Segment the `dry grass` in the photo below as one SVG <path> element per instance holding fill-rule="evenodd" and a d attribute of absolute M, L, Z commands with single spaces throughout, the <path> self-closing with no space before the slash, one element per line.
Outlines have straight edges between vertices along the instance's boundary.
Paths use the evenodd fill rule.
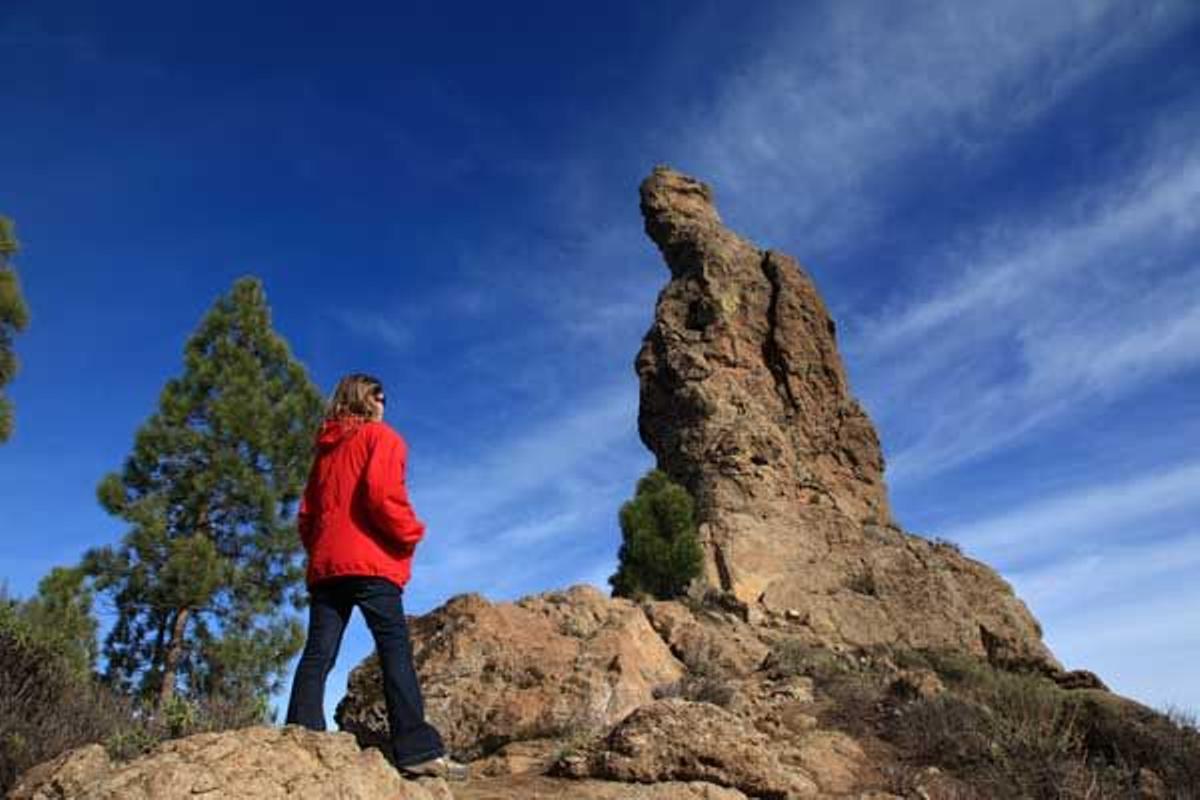
<path fill-rule="evenodd" d="M 231 729 L 263 721 L 263 711 L 240 704 L 218 702 L 192 703 L 179 699 L 158 715 L 147 714 L 91 676 L 78 674 L 51 646 L 25 630 L 18 619 L 0 609 L 0 795 L 6 794 L 23 771 L 71 749 L 93 743 L 103 743 L 111 756 L 119 760 L 139 756 L 163 740 L 199 732 Z"/>
<path fill-rule="evenodd" d="M 887 717 L 881 732 L 913 766 L 936 766 L 953 774 L 985 798 L 1112 798 L 1138 796 L 1157 777 L 1172 798 L 1200 797 L 1200 738 L 1193 721 L 1183 717 L 1160 714 L 1102 692 L 1064 690 L 1042 675 L 1002 671 L 963 655 L 927 654 L 908 658 L 907 667 L 918 661 L 935 669 L 947 684 L 948 691 L 940 696 L 898 704 Z"/>
<path fill-rule="evenodd" d="M 7 792 L 21 772 L 70 748 L 105 739 L 114 733 L 120 720 L 129 712 L 117 698 L 88 679 L 73 672 L 48 645 L 37 641 L 10 616 L 0 621 L 0 792 Z"/>
<path fill-rule="evenodd" d="M 722 707 L 730 706 L 736 694 L 736 690 L 724 678 L 708 675 L 689 675 L 678 681 L 656 687 L 652 694 L 655 699 L 677 698 L 695 702 L 703 702 Z"/>
<path fill-rule="evenodd" d="M 803 675 L 810 677 L 819 684 L 832 683 L 856 668 L 852 662 L 828 649 L 813 646 L 793 638 L 783 638 L 774 642 L 765 666 L 772 677 L 781 678 Z"/>

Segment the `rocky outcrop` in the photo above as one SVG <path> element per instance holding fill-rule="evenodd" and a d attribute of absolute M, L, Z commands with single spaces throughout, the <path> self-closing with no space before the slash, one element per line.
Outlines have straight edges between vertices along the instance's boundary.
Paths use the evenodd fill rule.
<path fill-rule="evenodd" d="M 668 699 L 641 707 L 615 727 L 600 749 L 587 761 L 584 771 L 592 776 L 641 783 L 663 780 L 703 781 L 733 788 L 754 797 L 784 799 L 816 796 L 819 787 L 800 769 L 780 763 L 766 735 L 754 729 L 745 719 L 711 704 Z"/>
<path fill-rule="evenodd" d="M 414 654 L 423 687 L 428 714 L 453 751 L 471 759 L 489 755 L 511 742 L 579 737 L 604 731 L 636 708 L 652 700 L 655 688 L 680 680 L 684 668 L 650 626 L 642 609 L 629 601 L 609 598 L 593 587 L 581 586 L 506 603 L 492 604 L 476 594 L 460 596 L 413 623 Z M 336 717 L 340 727 L 355 733 L 364 745 L 385 743 L 386 724 L 377 659 L 371 657 L 351 673 L 348 694 L 338 708 Z"/>
<path fill-rule="evenodd" d="M 728 677 L 739 677 L 747 675 L 759 669 L 767 659 L 769 649 L 755 629 L 736 615 L 729 612 L 719 613 L 708 611 L 703 620 L 681 602 L 656 601 L 645 604 L 644 610 L 651 625 L 680 661 L 693 673 L 718 674 Z"/>
<path fill-rule="evenodd" d="M 145 756 L 120 764 L 112 762 L 99 744 L 72 751 L 27 772 L 8 797 L 12 800 L 191 800 L 195 797 L 318 800 L 334 797 L 344 800 L 454 800 L 449 788 L 442 780 L 405 781 L 377 750 L 361 750 L 352 736 L 342 733 L 318 733 L 291 726 L 284 728 L 259 727 L 193 736 L 164 743 Z"/>
<path fill-rule="evenodd" d="M 859 743 L 845 733 L 820 725 L 813 680 L 787 664 L 786 652 L 882 652 L 925 649 L 965 652 L 999 665 L 1033 666 L 1062 675 L 1041 639 L 1037 623 L 996 572 L 947 546 L 904 533 L 890 517 L 880 444 L 869 419 L 850 393 L 832 322 L 812 282 L 789 256 L 759 249 L 722 226 L 706 185 L 661 167 L 641 187 L 646 227 L 672 270 L 636 363 L 641 386 L 640 432 L 663 468 L 695 497 L 710 591 L 687 602 L 630 603 L 583 586 L 496 605 L 472 594 L 456 598 L 413 624 L 414 648 L 430 717 L 443 731 L 452 750 L 475 761 L 476 773 L 495 782 L 551 773 L 597 790 L 614 782 L 713 786 L 755 797 L 835 796 L 854 792 L 871 772 Z M 375 661 L 356 668 L 337 720 L 364 744 L 382 743 L 386 726 Z M 923 697 L 937 693 L 936 677 L 893 669 L 889 678 L 899 694 Z"/>
<path fill-rule="evenodd" d="M 641 389 L 639 432 L 663 469 L 695 497 L 708 581 L 763 613 L 789 614 L 805 623 L 811 641 L 833 647 L 893 646 L 961 650 L 1000 662 L 1057 666 L 1029 612 L 995 571 L 956 552 L 902 532 L 890 516 L 880 444 L 874 427 L 851 393 L 836 343 L 836 327 L 811 280 L 789 255 L 756 247 L 723 226 L 706 184 L 661 166 L 641 185 L 641 203 L 646 230 L 664 256 L 672 277 L 659 296 L 654 322 L 635 361 Z"/>
<path fill-rule="evenodd" d="M 414 648 L 431 720 L 442 730 L 452 751 L 472 761 L 472 785 L 453 788 L 457 797 L 520 797 L 516 787 L 549 792 L 546 797 L 608 797 L 614 786 L 629 784 L 625 797 L 810 797 L 852 791 L 863 771 L 863 756 L 856 743 L 842 733 L 822 728 L 816 716 L 813 680 L 797 673 L 793 662 L 782 671 L 771 649 L 781 641 L 795 642 L 800 625 L 786 619 L 755 626 L 711 596 L 706 600 L 632 603 L 583 586 L 495 605 L 475 595 L 459 596 L 412 624 Z M 370 658 L 352 673 L 348 694 L 338 710 L 338 722 L 364 745 L 384 742 L 385 718 L 378 667 Z M 532 779 L 553 775 L 558 783 Z"/>
<path fill-rule="evenodd" d="M 709 186 L 661 166 L 641 186 L 641 205 L 647 232 L 663 253 L 673 278 L 659 297 L 655 319 L 635 363 L 641 382 L 640 433 L 665 470 L 701 499 L 706 518 L 738 510 L 739 500 L 750 511 L 786 512 L 795 504 L 830 506 L 854 520 L 885 524 L 890 521 L 879 440 L 868 418 L 851 394 L 834 338 L 835 325 L 810 279 L 788 255 L 755 247 L 721 225 Z"/>

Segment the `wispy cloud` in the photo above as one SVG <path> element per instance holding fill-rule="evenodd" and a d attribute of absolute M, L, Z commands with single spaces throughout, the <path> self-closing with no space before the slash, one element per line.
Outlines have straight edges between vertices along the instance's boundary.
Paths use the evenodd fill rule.
<path fill-rule="evenodd" d="M 897 425 L 890 465 L 892 482 L 918 481 L 1013 443 L 1069 413 L 1145 389 L 1156 381 L 1200 365 L 1200 266 L 1195 259 L 1200 227 L 1192 210 L 1200 203 L 1200 152 L 1178 124 L 1166 124 L 1167 134 L 1149 137 L 1144 157 L 1124 171 L 1062 194 L 1060 206 L 1051 212 L 1026 212 L 992 220 L 973 240 L 932 256 L 920 290 L 909 290 L 907 304 L 888 306 L 850 327 L 845 341 L 861 390 L 885 425 Z M 931 410 L 920 429 L 912 427 L 911 408 Z"/>
<path fill-rule="evenodd" d="M 1039 555 L 1103 542 L 1105 536 L 1129 539 L 1136 523 L 1188 508 L 1200 510 L 1200 462 L 1189 462 L 1174 466 L 1135 480 L 1120 479 L 1105 484 L 1082 487 L 1063 495 L 1039 500 L 1010 512 L 969 523 L 945 532 L 948 537 L 992 558 L 1010 561 L 1015 556 Z"/>
<path fill-rule="evenodd" d="M 1155 705 L 1200 708 L 1200 693 L 1184 668 L 1200 650 L 1200 587 L 1194 579 L 1200 563 L 1200 531 L 1195 523 L 1200 507 L 1200 462 L 1190 460 L 1137 479 L 1082 484 L 1059 495 L 1034 500 L 1007 513 L 991 516 L 949 531 L 949 537 L 964 544 L 971 553 L 1000 566 L 1046 629 L 1047 642 L 1066 664 L 1094 670 L 1116 690 Z"/>
<path fill-rule="evenodd" d="M 1194 679 L 1194 667 L 1200 644 L 1200 587 L 1194 579 L 1200 545 L 1193 536 L 1174 547 L 1148 548 L 1144 553 L 1128 552 L 1113 553 L 1104 563 L 1116 565 L 1119 559 L 1132 559 L 1131 569 L 1101 569 L 1081 578 L 1085 583 L 1069 585 L 1065 582 L 1074 575 L 1067 564 L 1061 583 L 1060 595 L 1040 618 L 1047 632 L 1047 641 L 1059 658 L 1071 666 L 1088 668 L 1101 676 L 1114 690 L 1160 708 L 1173 707 L 1194 711 L 1200 708 L 1200 689 Z M 1093 582 L 1109 579 L 1133 578 L 1127 583 L 1118 583 L 1110 593 L 1098 595 L 1088 591 Z M 1175 570 L 1164 563 L 1175 551 L 1181 561 Z M 1019 591 L 1025 589 L 1018 578 L 1016 584 Z M 1071 598 L 1072 586 L 1081 589 Z"/>
<path fill-rule="evenodd" d="M 1149 586 L 1165 587 L 1178 583 L 1190 583 L 1200 565 L 1200 534 L 1196 532 L 1146 541 L 1123 541 L 1119 535 L 1112 534 L 1107 521 L 1098 521 L 1087 533 L 1107 529 L 1108 536 L 1078 536 L 1073 539 L 1073 552 L 1032 569 L 1013 572 L 1010 576 L 1023 598 L 1042 615 L 1072 617 L 1088 615 L 1112 599 L 1133 598 L 1145 595 Z M 1125 517 L 1117 525 L 1127 525 L 1129 514 Z"/>
<path fill-rule="evenodd" d="M 572 509 L 520 523 L 496 532 L 491 539 L 500 547 L 525 547 L 536 545 L 561 535 L 578 523 L 581 517 L 580 511 Z"/>
<path fill-rule="evenodd" d="M 1041 295 L 1064 278 L 1080 272 L 1093 283 L 1089 292 L 1110 294 L 1113 278 L 1135 279 L 1161 265 L 1140 263 L 1132 258 L 1138 251 L 1130 245 L 1153 242 L 1155 254 L 1189 240 L 1200 228 L 1194 210 L 1200 202 L 1200 153 L 1188 137 L 1164 153 L 1156 143 L 1150 161 L 1131 173 L 1098 182 L 1064 199 L 1066 208 L 1051 218 L 1037 217 L 995 222 L 972 251 L 954 253 L 953 258 L 962 263 L 963 273 L 951 279 L 949 287 L 900 310 L 886 309 L 880 321 L 866 330 L 860 345 L 870 354 L 891 352 L 927 337 L 939 327 L 953 323 L 972 323 L 979 317 L 1007 313 L 1031 295 Z M 1113 264 L 1115 257 L 1131 257 L 1127 263 Z M 949 263 L 943 266 L 948 271 L 955 267 Z"/>
<path fill-rule="evenodd" d="M 414 338 L 412 331 L 384 313 L 371 310 L 352 310 L 344 309 L 333 312 L 334 318 L 350 332 L 362 338 L 380 343 L 392 349 L 401 351 L 406 350 L 412 345 Z"/>
<path fill-rule="evenodd" d="M 1073 322 L 1061 321 L 1053 326 L 1040 325 L 1022 332 L 1023 345 L 1030 362 L 1029 386 L 1032 396 L 1046 396 L 1066 390 L 1107 396 L 1136 389 L 1157 378 L 1192 367 L 1200 361 L 1200 264 L 1188 267 L 1184 277 L 1164 281 L 1161 285 L 1139 295 L 1133 293 L 1126 305 L 1117 308 L 1110 319 L 1078 319 Z"/>
<path fill-rule="evenodd" d="M 501 511 L 527 494 L 559 481 L 617 442 L 627 439 L 636 415 L 636 387 L 623 384 L 584 394 L 559 416 L 514 432 L 510 439 L 493 442 L 481 451 L 461 454 L 454 460 L 440 466 L 438 473 L 427 478 L 426 498 L 433 506 L 450 510 L 454 519 L 469 522 Z"/>
<path fill-rule="evenodd" d="M 570 574 L 577 571 L 580 557 L 591 561 L 616 550 L 616 510 L 632 489 L 623 478 L 642 469 L 650 458 L 636 438 L 636 387 L 629 382 L 578 395 L 573 406 L 541 424 L 518 427 L 508 436 L 471 452 L 458 453 L 412 481 L 413 503 L 429 525 L 430 535 L 420 554 L 428 580 L 422 583 L 422 595 L 439 600 L 464 588 L 503 595 L 515 587 L 528 586 L 530 576 L 542 573 Z M 503 553 L 503 568 L 497 568 L 498 553 Z"/>
<path fill-rule="evenodd" d="M 910 182 L 902 168 L 904 160 L 930 148 L 952 148 L 968 155 L 1034 122 L 1078 84 L 1111 63 L 1146 48 L 1169 33 L 1195 9 L 1183 2 L 1144 4 L 1135 8 L 1119 2 L 1061 2 L 1050 5 L 1029 1 L 994 5 L 946 3 L 886 6 L 852 3 L 804 6 L 763 45 L 761 59 L 746 66 L 688 119 L 687 164 L 712 180 L 739 211 L 776 239 L 801 230 L 807 256 L 850 245 L 849 237 Z"/>

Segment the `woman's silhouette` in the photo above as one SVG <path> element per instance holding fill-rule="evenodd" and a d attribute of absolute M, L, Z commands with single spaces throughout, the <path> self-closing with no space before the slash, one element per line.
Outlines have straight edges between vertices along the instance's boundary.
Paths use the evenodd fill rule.
<path fill-rule="evenodd" d="M 355 606 L 360 609 L 373 635 L 382 670 L 394 765 L 409 775 L 465 779 L 467 768 L 447 757 L 440 733 L 426 721 L 402 601 L 403 588 L 410 578 L 412 556 L 425 531 L 409 502 L 405 486 L 406 444 L 398 433 L 382 421 L 386 400 L 381 381 L 368 375 L 352 374 L 339 381 L 317 440 L 317 452 L 299 510 L 299 532 L 308 556 L 307 579 L 310 595 L 310 614 L 306 643 L 294 677 L 286 722 L 325 731 L 324 692 L 326 679 L 335 662 L 344 629 Z"/>

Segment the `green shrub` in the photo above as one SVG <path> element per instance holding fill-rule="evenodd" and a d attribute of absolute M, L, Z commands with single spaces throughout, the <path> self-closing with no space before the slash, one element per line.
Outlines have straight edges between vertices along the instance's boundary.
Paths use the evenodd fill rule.
<path fill-rule="evenodd" d="M 697 538 L 693 500 L 683 487 L 672 482 L 664 472 L 652 470 L 638 482 L 635 497 L 621 507 L 619 516 L 623 542 L 618 555 L 618 570 L 609 580 L 615 596 L 628 597 L 650 596 L 660 599 L 668 599 L 684 594 L 689 584 L 701 574 L 703 553 Z"/>

